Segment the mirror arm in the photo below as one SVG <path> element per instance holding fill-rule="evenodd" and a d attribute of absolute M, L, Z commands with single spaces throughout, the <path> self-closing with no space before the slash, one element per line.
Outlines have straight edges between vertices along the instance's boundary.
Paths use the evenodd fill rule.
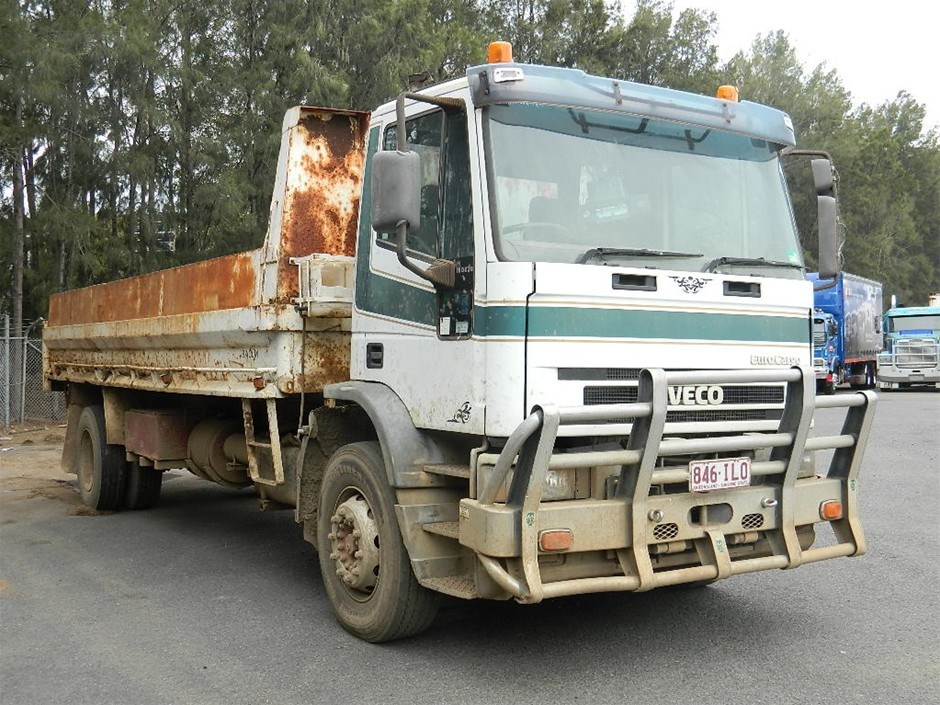
<path fill-rule="evenodd" d="M 408 227 L 407 222 L 403 220 L 398 223 L 396 228 L 397 242 L 396 250 L 398 261 L 408 270 L 437 286 L 450 289 L 454 287 L 456 275 L 456 265 L 452 260 L 436 259 L 425 269 L 419 268 L 407 255 L 407 244 L 406 240 Z"/>

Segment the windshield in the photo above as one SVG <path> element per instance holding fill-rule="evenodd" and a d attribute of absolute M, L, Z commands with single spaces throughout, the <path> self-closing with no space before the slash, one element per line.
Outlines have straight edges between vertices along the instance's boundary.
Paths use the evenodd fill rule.
<path fill-rule="evenodd" d="M 889 317 L 889 332 L 916 331 L 933 331 L 940 330 L 940 314 L 932 315 Z"/>
<path fill-rule="evenodd" d="M 817 347 L 824 345 L 827 341 L 827 328 L 825 319 L 817 318 L 813 322 L 813 345 Z"/>
<path fill-rule="evenodd" d="M 488 142 L 495 216 L 496 247 L 504 260 L 611 264 L 699 271 L 720 266 L 722 270 L 802 279 L 800 250 L 776 149 L 770 143 L 732 134 L 620 114 L 544 105 L 516 104 L 488 107 Z"/>

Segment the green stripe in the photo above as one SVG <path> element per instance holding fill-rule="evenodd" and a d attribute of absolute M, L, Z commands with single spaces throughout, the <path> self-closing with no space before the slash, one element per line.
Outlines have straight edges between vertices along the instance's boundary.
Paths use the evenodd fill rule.
<path fill-rule="evenodd" d="M 807 343 L 809 334 L 808 321 L 791 317 L 618 309 L 599 309 L 564 307 L 534 307 L 529 308 L 528 335 L 532 337 L 551 338 L 622 338 L 778 342 Z M 475 308 L 475 329 L 478 335 L 486 337 L 522 337 L 526 335 L 525 306 L 488 306 Z"/>
<path fill-rule="evenodd" d="M 529 311 L 528 335 L 532 337 L 558 337 L 635 338 L 693 340 L 788 342 L 807 343 L 809 338 L 809 323 L 801 318 L 759 315 L 718 314 L 714 313 L 548 307 L 531 307 Z"/>

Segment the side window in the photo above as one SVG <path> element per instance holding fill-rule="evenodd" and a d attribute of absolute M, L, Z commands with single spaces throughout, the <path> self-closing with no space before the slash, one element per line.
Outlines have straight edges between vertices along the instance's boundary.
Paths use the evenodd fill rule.
<path fill-rule="evenodd" d="M 421 224 L 419 228 L 411 230 L 408 235 L 409 250 L 432 257 L 438 257 L 438 234 L 441 210 L 440 182 L 442 143 L 444 116 L 441 110 L 406 121 L 409 148 L 420 155 L 422 168 L 421 181 Z M 398 141 L 397 126 L 393 125 L 386 130 L 384 140 L 384 149 L 389 150 L 397 149 Z M 394 240 L 394 234 L 383 233 L 378 236 L 380 242 Z"/>
<path fill-rule="evenodd" d="M 473 233 L 472 198 L 470 180 L 470 165 L 466 115 L 461 112 L 446 116 L 446 127 L 443 142 L 443 152 L 444 158 L 441 194 L 443 198 L 442 210 L 440 256 L 454 260 L 473 256 Z"/>

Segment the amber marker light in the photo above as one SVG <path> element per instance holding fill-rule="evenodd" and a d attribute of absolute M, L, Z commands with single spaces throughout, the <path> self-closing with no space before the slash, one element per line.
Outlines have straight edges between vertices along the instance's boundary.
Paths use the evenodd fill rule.
<path fill-rule="evenodd" d="M 554 530 L 544 530 L 539 533 L 539 546 L 542 551 L 551 552 L 565 551 L 571 548 L 573 541 L 573 532 L 569 529 L 556 529 Z"/>
<path fill-rule="evenodd" d="M 721 100 L 732 102 L 739 102 L 739 97 L 738 90 L 735 86 L 727 85 L 722 85 L 717 90 L 716 97 Z"/>
<path fill-rule="evenodd" d="M 488 63 L 509 63 L 513 61 L 512 50 L 512 46 L 509 42 L 501 41 L 495 41 L 488 44 L 487 57 Z"/>
<path fill-rule="evenodd" d="M 832 521 L 842 518 L 843 514 L 843 509 L 841 501 L 837 500 L 829 500 L 821 503 L 819 510 L 820 517 L 825 520 Z"/>

